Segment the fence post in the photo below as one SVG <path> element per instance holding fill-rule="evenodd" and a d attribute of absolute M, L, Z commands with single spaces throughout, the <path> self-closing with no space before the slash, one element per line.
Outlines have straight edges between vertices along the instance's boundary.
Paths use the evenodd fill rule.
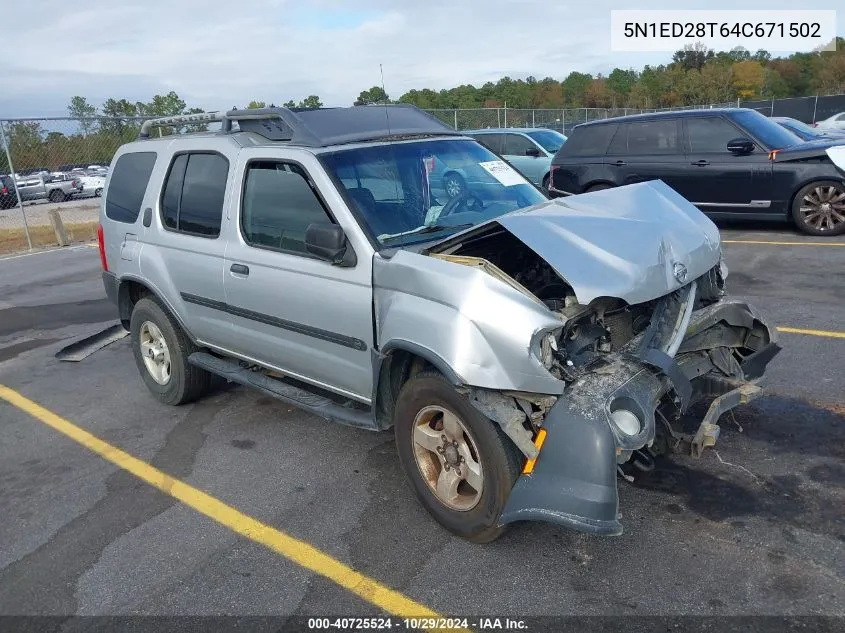
<path fill-rule="evenodd" d="M 586 106 L 584 109 L 584 114 L 585 114 L 584 118 L 584 122 L 586 123 L 588 119 L 587 120 L 588 114 Z"/>
<path fill-rule="evenodd" d="M 532 109 L 532 128 L 534 128 L 536 127 L 535 120 L 535 111 L 536 110 Z"/>
<path fill-rule="evenodd" d="M 17 182 L 15 176 L 15 171 L 12 160 L 4 129 L 4 122 L 0 120 L 0 138 L 4 147 L 9 168 L 10 176 L 15 192 L 19 209 L 23 220 L 24 228 L 29 250 L 31 251 L 33 247 L 21 198 L 17 188 Z"/>
<path fill-rule="evenodd" d="M 497 128 L 501 128 L 502 127 L 501 122 L 501 112 L 500 108 L 497 108 Z"/>
<path fill-rule="evenodd" d="M 561 125 L 562 123 L 561 133 L 565 135 L 565 109 L 562 109 L 562 110 Z"/>
<path fill-rule="evenodd" d="M 457 115 L 458 110 L 456 108 L 454 111 L 454 128 L 456 131 L 458 130 Z"/>
<path fill-rule="evenodd" d="M 506 103 L 505 101 L 504 110 L 504 127 L 506 128 L 508 127 L 507 118 L 507 108 Z"/>
<path fill-rule="evenodd" d="M 817 106 L 818 100 L 818 95 L 815 96 L 814 107 L 813 112 L 812 123 L 815 123 L 816 121 Z"/>

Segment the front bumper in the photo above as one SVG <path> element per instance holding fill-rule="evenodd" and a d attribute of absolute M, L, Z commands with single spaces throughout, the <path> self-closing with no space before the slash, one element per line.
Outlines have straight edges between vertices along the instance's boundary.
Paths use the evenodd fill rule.
<path fill-rule="evenodd" d="M 524 520 L 548 521 L 602 536 L 622 534 L 618 510 L 617 475 L 618 455 L 652 444 L 655 436 L 657 406 L 669 399 L 682 411 L 695 402 L 711 400 L 711 405 L 696 434 L 688 436 L 672 435 L 676 448 L 685 442 L 691 454 L 698 455 L 718 437 L 717 420 L 721 414 L 758 396 L 761 391 L 754 381 L 762 375 L 766 365 L 779 351 L 775 333 L 751 306 L 737 301 L 721 301 L 693 313 L 678 353 L 661 367 L 655 366 L 647 353 L 622 354 L 572 383 L 549 411 L 543 422 L 546 438 L 532 472 L 518 477 L 499 522 L 503 524 Z M 641 431 L 633 436 L 624 435 L 610 420 L 610 412 L 617 401 L 641 416 Z"/>

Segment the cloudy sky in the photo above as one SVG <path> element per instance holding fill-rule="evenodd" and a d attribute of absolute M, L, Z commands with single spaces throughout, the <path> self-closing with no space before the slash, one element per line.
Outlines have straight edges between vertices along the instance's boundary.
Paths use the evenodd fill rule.
<path fill-rule="evenodd" d="M 239 0 L 124 0 L 72 2 L 65 0 L 4 0 L 1 54 L 4 79 L 0 88 L 0 117 L 64 115 L 71 95 L 82 95 L 98 106 L 108 97 L 148 101 L 153 94 L 174 90 L 191 105 L 220 110 L 256 99 L 277 102 L 318 94 L 327 105 L 350 105 L 361 90 L 380 83 L 379 64 L 383 64 L 387 92 L 394 98 L 412 88 L 446 88 L 467 82 L 477 85 L 503 77 L 550 76 L 561 79 L 573 70 L 604 74 L 615 66 L 640 68 L 643 64 L 666 62 L 672 53 L 615 53 L 610 50 L 610 8 L 677 9 L 736 7 L 736 2 L 703 2 L 648 0 L 624 7 L 606 0 Z M 796 4 L 788 0 L 744 0 L 743 9 L 793 9 Z M 833 9 L 839 3 L 811 0 L 812 9 Z M 845 34 L 845 11 L 839 11 L 837 34 Z"/>

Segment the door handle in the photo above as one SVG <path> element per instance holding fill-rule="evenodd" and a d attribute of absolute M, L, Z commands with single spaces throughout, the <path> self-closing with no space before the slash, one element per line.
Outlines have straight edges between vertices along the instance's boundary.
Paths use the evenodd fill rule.
<path fill-rule="evenodd" d="M 622 160 L 618 160 L 614 162 L 613 165 L 618 166 L 622 166 L 626 165 L 626 162 Z"/>
<path fill-rule="evenodd" d="M 710 162 L 706 160 L 702 159 L 700 160 L 689 163 L 692 165 L 697 166 L 706 166 L 710 164 Z"/>
<path fill-rule="evenodd" d="M 236 263 L 231 265 L 230 271 L 235 274 L 247 276 L 249 275 L 249 267 L 245 265 Z"/>

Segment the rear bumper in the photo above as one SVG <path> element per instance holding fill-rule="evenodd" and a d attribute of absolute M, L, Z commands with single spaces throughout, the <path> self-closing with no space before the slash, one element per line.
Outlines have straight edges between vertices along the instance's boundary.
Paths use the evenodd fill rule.
<path fill-rule="evenodd" d="M 685 436 L 672 433 L 676 447 L 684 446 L 689 453 L 698 456 L 705 447 L 715 444 L 718 433 L 716 422 L 721 414 L 760 395 L 761 389 L 752 381 L 762 374 L 766 365 L 779 351 L 773 330 L 764 324 L 752 307 L 742 303 L 726 300 L 697 312 L 690 324 L 680 352 L 671 361 L 672 367 L 661 370 L 642 359 L 629 355 L 620 357 L 597 372 L 587 374 L 572 383 L 549 411 L 543 422 L 547 435 L 532 472 L 518 477 L 499 522 L 503 524 L 524 520 L 547 521 L 598 535 L 619 535 L 623 530 L 618 509 L 617 466 L 630 452 L 651 444 L 655 437 L 657 407 L 665 400 L 686 400 L 682 408 L 693 402 L 711 402 L 697 433 Z M 625 435 L 611 422 L 610 412 L 618 403 L 637 413 L 642 423 L 640 432 L 633 436 Z M 756 350 L 737 362 L 731 348 Z"/>
<path fill-rule="evenodd" d="M 105 271 L 102 274 L 102 279 L 105 291 L 108 298 L 115 306 L 118 306 L 118 299 L 119 281 L 116 276 L 112 273 Z"/>

